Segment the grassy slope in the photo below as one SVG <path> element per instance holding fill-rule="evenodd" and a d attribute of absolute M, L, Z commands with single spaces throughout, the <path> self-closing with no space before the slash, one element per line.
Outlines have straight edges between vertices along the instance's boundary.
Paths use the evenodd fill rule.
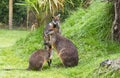
<path fill-rule="evenodd" d="M 79 58 L 80 58 L 78 66 L 70 68 L 64 68 L 63 64 L 62 66 L 60 60 L 56 54 L 55 52 L 54 54 L 53 63 L 51 67 L 49 68 L 46 63 L 42 71 L 37 71 L 39 72 L 33 71 L 29 71 L 23 70 L 27 68 L 28 64 L 28 59 L 30 55 L 32 52 L 33 51 L 40 48 L 43 48 L 42 29 L 44 28 L 41 28 L 38 30 L 34 32 L 29 34 L 28 37 L 17 42 L 18 43 L 14 46 L 13 47 L 15 48 L 7 48 L 2 50 L 2 52 L 0 52 L 0 77 L 5 78 L 36 78 L 40 77 L 45 78 L 86 78 L 94 78 L 92 77 L 98 78 L 97 73 L 93 74 L 95 69 L 99 67 L 99 63 L 104 60 L 108 58 L 115 58 L 119 56 L 120 55 L 119 50 L 120 52 L 120 45 L 114 42 L 113 43 L 109 40 L 108 40 L 110 36 L 110 30 L 112 23 L 112 18 L 111 9 L 112 5 L 107 3 L 94 3 L 86 10 L 80 9 L 80 8 L 69 17 L 62 25 L 62 34 L 71 40 L 72 40 L 78 49 L 79 53 Z M 113 78 L 118 77 L 113 74 Z M 5 69 L 12 69 L 9 71 L 3 69 Z M 103 75 L 99 77 L 104 77 L 107 75 Z"/>
<path fill-rule="evenodd" d="M 97 2 L 99 3 L 94 3 L 86 10 L 84 10 L 79 8 L 78 11 L 74 12 L 72 16 L 65 20 L 67 21 L 63 24 L 63 35 L 64 35 L 73 41 L 76 45 L 79 51 L 80 58 L 80 66 L 81 68 L 79 72 L 82 72 L 84 73 L 78 74 L 82 77 L 90 77 L 94 78 L 91 76 L 92 74 L 95 75 L 95 76 L 97 75 L 98 77 L 98 73 L 94 74 L 95 73 L 94 70 L 99 67 L 99 63 L 104 60 L 109 58 L 109 59 L 118 57 L 120 54 L 120 45 L 110 40 L 109 41 L 110 37 L 112 22 L 112 17 L 113 19 L 112 11 L 113 7 L 111 3 L 101 3 Z M 111 77 L 111 75 L 107 74 L 109 75 L 104 74 L 99 77 Z M 113 74 L 112 72 L 113 78 L 116 77 L 116 74 Z M 84 72 L 82 71 L 86 71 Z"/>

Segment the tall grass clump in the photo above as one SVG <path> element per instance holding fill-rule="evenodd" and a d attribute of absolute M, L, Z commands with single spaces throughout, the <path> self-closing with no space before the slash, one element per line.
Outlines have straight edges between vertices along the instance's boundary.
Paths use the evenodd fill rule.
<path fill-rule="evenodd" d="M 73 13 L 70 18 L 66 19 L 65 23 L 62 24 L 63 31 L 63 35 L 64 35 L 73 40 L 78 48 L 80 48 L 80 50 L 85 52 L 88 51 L 90 52 L 91 51 L 96 49 L 97 51 L 98 49 L 103 50 L 100 52 L 105 53 L 105 52 L 109 53 L 113 53 L 118 52 L 119 47 L 115 47 L 119 45 L 115 43 L 112 43 L 111 38 L 111 30 L 113 18 L 113 4 L 111 3 L 94 2 L 93 2 L 89 8 L 88 9 L 84 9 L 78 8 L 78 11 L 74 12 Z M 118 48 L 117 49 L 117 50 L 114 49 Z M 109 46 L 110 45 L 112 46 Z"/>
<path fill-rule="evenodd" d="M 26 38 L 18 40 L 16 43 L 15 47 L 16 51 L 18 54 L 27 55 L 31 54 L 32 52 L 38 49 L 43 48 L 44 48 L 43 43 L 44 43 L 43 38 L 43 26 L 42 26 L 36 30 L 32 32 L 30 32 L 30 33 Z"/>

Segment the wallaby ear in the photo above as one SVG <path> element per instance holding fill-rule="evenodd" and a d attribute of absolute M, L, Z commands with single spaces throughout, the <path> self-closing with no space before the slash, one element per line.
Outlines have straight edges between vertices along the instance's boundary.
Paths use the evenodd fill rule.
<path fill-rule="evenodd" d="M 59 14 L 56 16 L 60 17 L 62 15 Z"/>
<path fill-rule="evenodd" d="M 60 15 L 59 13 L 56 17 L 57 21 L 58 20 L 60 19 Z"/>

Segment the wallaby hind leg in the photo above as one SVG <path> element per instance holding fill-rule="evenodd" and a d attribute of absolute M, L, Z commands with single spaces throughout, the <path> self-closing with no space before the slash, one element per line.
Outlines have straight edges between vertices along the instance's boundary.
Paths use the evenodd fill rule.
<path fill-rule="evenodd" d="M 50 67 L 52 62 L 52 59 L 48 60 L 50 61 L 46 61 L 48 62 L 48 66 Z"/>

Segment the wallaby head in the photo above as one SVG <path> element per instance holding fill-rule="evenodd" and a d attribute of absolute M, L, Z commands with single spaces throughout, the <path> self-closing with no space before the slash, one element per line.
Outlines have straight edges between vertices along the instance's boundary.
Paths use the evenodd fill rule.
<path fill-rule="evenodd" d="M 60 26 L 60 14 L 56 15 L 58 16 L 53 16 L 52 19 L 52 21 L 45 26 L 44 33 L 44 35 L 46 31 L 47 32 L 49 30 L 54 28 L 54 31 L 57 33 L 61 33 Z"/>
<path fill-rule="evenodd" d="M 58 16 L 53 16 L 52 19 L 53 26 L 59 27 L 58 28 L 59 30 L 60 24 L 60 14 L 56 15 Z"/>
<path fill-rule="evenodd" d="M 60 24 L 60 14 L 56 15 L 58 16 L 53 16 L 52 18 L 52 22 L 49 23 L 49 26 L 48 30 L 53 29 L 55 29 L 53 30 L 57 33 L 61 33 Z"/>

